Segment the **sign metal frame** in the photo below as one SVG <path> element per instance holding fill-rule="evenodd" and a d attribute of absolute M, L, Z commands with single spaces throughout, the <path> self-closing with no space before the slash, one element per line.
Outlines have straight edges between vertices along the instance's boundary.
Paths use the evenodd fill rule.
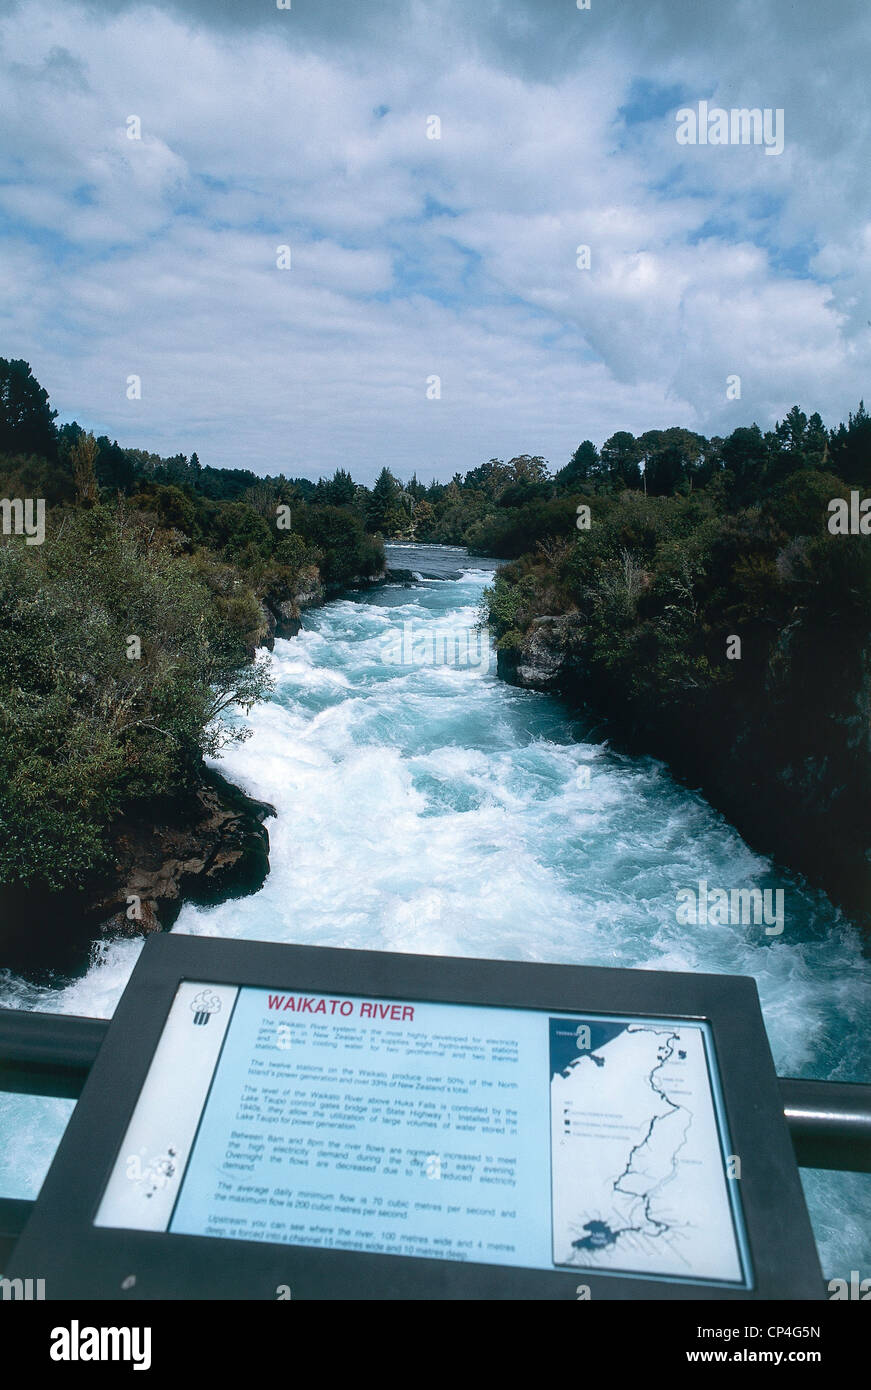
<path fill-rule="evenodd" d="M 8 1262 L 7 1277 L 44 1277 L 47 1298 L 109 1300 L 248 1300 L 301 1299 L 406 1300 L 576 1300 L 583 1285 L 592 1300 L 740 1301 L 825 1299 L 825 1288 L 754 982 L 747 977 L 441 957 L 162 934 L 147 938 L 26 1226 Z M 184 981 L 422 1003 L 462 1004 L 574 1014 L 620 1015 L 711 1024 L 730 1141 L 741 1160 L 740 1195 L 753 1275 L 752 1289 L 575 1268 L 550 1270 L 95 1226 L 94 1221 L 179 985 Z"/>

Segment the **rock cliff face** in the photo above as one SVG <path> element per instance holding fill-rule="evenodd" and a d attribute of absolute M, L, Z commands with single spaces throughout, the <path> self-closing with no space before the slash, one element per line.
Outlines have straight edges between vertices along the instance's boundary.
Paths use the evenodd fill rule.
<path fill-rule="evenodd" d="M 497 652 L 497 671 L 503 678 L 525 688 L 543 691 L 557 691 L 570 679 L 571 673 L 580 656 L 583 633 L 583 621 L 577 613 L 557 616 L 543 616 L 534 620 L 519 655 L 512 657 L 503 652 Z"/>
<path fill-rule="evenodd" d="M 40 979 L 51 973 L 72 974 L 86 965 L 94 938 L 143 935 L 172 926 L 184 902 L 212 903 L 258 891 L 269 871 L 269 837 L 264 821 L 276 812 L 270 804 L 253 800 L 214 771 L 204 767 L 184 795 L 137 806 L 135 817 L 120 816 L 110 830 L 110 848 L 115 863 L 78 892 L 53 893 L 46 888 L 4 892 L 0 901 L 4 964 L 25 977 Z"/>
<path fill-rule="evenodd" d="M 264 646 L 272 651 L 276 637 L 284 639 L 295 637 L 301 629 L 301 616 L 304 609 L 321 605 L 326 599 L 326 590 L 316 569 L 302 574 L 294 590 L 283 595 L 269 595 L 261 602 L 262 626 L 254 638 L 253 647 Z"/>
<path fill-rule="evenodd" d="M 386 582 L 390 572 L 385 566 L 379 573 L 370 576 L 364 575 L 354 575 L 345 583 L 335 589 L 328 589 L 328 595 L 348 590 L 365 589 L 376 587 Z"/>
<path fill-rule="evenodd" d="M 262 626 L 254 638 L 252 651 L 262 645 L 273 651 L 275 638 L 287 639 L 295 637 L 301 631 L 303 610 L 320 606 L 331 596 L 331 589 L 323 583 L 317 569 L 303 573 L 293 592 L 282 595 L 269 595 L 261 602 Z M 353 576 L 344 587 L 351 589 L 371 587 L 385 582 L 389 572 L 385 569 L 382 573 L 373 577 Z"/>
<path fill-rule="evenodd" d="M 112 836 L 116 862 L 111 881 L 95 894 L 92 911 L 100 920 L 103 934 L 138 935 L 172 925 L 184 901 L 207 904 L 248 894 L 260 888 L 269 870 L 269 836 L 263 821 L 277 813 L 271 804 L 253 800 L 210 768 L 186 798 L 156 806 L 148 819 L 120 818 Z M 139 901 L 131 907 L 131 896 Z"/>
<path fill-rule="evenodd" d="M 758 660 L 742 662 L 732 681 L 711 691 L 679 690 L 660 702 L 634 703 L 627 691 L 610 686 L 603 674 L 586 661 L 583 614 L 535 619 L 518 649 L 498 652 L 498 675 L 526 689 L 556 691 L 594 715 L 607 739 L 625 751 L 664 758 L 681 780 L 702 792 L 738 829 L 751 845 L 824 889 L 853 919 L 871 927 L 871 657 L 847 629 L 808 624 L 799 618 L 776 634 L 756 634 Z"/>
<path fill-rule="evenodd" d="M 422 579 L 453 580 L 458 580 L 462 578 L 463 570 L 445 571 L 440 573 L 424 570 L 416 571 L 411 569 L 393 567 L 385 570 L 384 574 L 377 582 L 381 582 L 382 579 L 392 583 L 400 583 L 404 585 L 411 585 L 418 582 Z"/>
<path fill-rule="evenodd" d="M 48 888 L 0 888 L 0 938 L 4 965 L 17 974 L 38 981 L 54 975 L 73 975 L 86 966 L 96 937 L 136 936 L 171 927 L 185 901 L 208 904 L 257 892 L 269 872 L 269 836 L 264 822 L 276 813 L 272 805 L 254 800 L 203 764 L 183 795 L 137 804 L 133 813 L 119 817 L 109 831 L 113 865 L 80 890 L 55 893 Z M 316 569 L 303 574 L 293 593 L 261 602 L 262 623 L 251 635 L 250 656 L 261 646 L 274 647 L 275 638 L 292 638 L 300 631 L 303 610 L 323 603 L 329 595 Z M 386 571 L 377 576 L 352 580 L 347 587 L 365 587 L 384 582 Z"/>

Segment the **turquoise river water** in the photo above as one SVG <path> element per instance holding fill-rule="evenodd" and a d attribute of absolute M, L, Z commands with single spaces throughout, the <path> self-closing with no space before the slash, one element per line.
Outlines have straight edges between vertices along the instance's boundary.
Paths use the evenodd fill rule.
<path fill-rule="evenodd" d="M 513 688 L 498 680 L 487 638 L 475 629 L 479 600 L 494 565 L 444 547 L 390 547 L 390 564 L 441 576 L 353 595 L 306 615 L 305 630 L 293 641 L 278 641 L 271 659 L 277 685 L 273 700 L 251 713 L 253 736 L 222 759 L 221 770 L 256 796 L 274 802 L 279 816 L 269 821 L 271 872 L 259 893 L 212 908 L 183 908 L 176 932 L 387 950 L 611 966 L 749 974 L 756 978 L 775 1062 L 781 1075 L 871 1081 L 871 965 L 858 931 L 823 897 L 752 851 L 702 797 L 676 783 L 662 763 L 619 755 L 595 739 L 554 697 Z M 826 1277 L 871 1274 L 871 1176 L 802 1172 Z M 95 945 L 87 974 L 40 988 L 0 972 L 0 1004 L 110 1017 L 141 947 L 135 940 L 108 940 Z M 0 1195 L 35 1195 L 73 1103 L 0 1096 Z M 722 888 L 783 887 L 784 931 L 774 936 L 759 926 L 680 925 L 676 894 L 701 880 Z"/>

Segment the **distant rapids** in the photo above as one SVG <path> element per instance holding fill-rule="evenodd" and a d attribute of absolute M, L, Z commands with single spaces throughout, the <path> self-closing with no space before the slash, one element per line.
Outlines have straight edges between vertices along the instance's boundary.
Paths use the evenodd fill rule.
<path fill-rule="evenodd" d="M 591 737 L 555 698 L 510 687 L 498 680 L 488 638 L 476 626 L 481 593 L 495 566 L 454 547 L 388 546 L 391 568 L 440 576 L 347 596 L 306 614 L 304 630 L 293 641 L 277 641 L 271 661 L 277 681 L 274 700 L 251 713 L 253 737 L 221 760 L 223 773 L 279 810 L 269 826 L 271 872 L 258 894 L 211 908 L 184 907 L 174 930 L 194 934 L 438 954 L 753 975 L 758 984 L 772 1049 L 780 1075 L 871 1081 L 871 967 L 858 933 L 825 898 L 754 853 L 702 797 L 678 785 L 660 762 L 617 755 Z M 871 1176 L 802 1172 L 826 1277 L 871 1273 Z M 110 1016 L 141 948 L 137 941 L 117 940 L 97 944 L 86 976 L 41 989 L 0 973 L 0 1003 L 89 1015 Z M 0 1098 L 0 1195 L 35 1194 L 71 1103 Z M 784 931 L 768 936 L 762 926 L 680 925 L 676 910 L 678 891 L 695 888 L 700 880 L 721 888 L 783 888 L 786 907 Z"/>

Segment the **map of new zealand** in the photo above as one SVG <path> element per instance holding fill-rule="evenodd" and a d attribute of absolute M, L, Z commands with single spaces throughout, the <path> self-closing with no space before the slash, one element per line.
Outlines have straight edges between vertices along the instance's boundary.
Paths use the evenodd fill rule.
<path fill-rule="evenodd" d="M 553 1256 L 555 1265 L 638 1274 L 684 1277 L 740 1284 L 744 1279 L 730 1185 L 710 1078 L 705 1026 L 679 1021 L 582 1019 L 550 1018 Z"/>

